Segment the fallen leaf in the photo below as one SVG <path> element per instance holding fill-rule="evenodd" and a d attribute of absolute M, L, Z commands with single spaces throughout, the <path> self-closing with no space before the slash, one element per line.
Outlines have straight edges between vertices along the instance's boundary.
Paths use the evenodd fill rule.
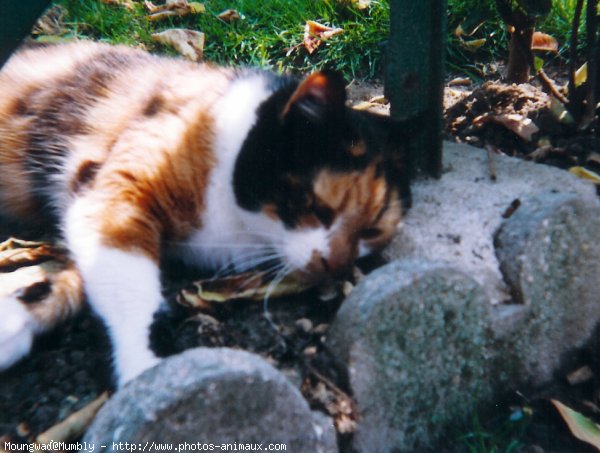
<path fill-rule="evenodd" d="M 359 10 L 363 10 L 368 8 L 372 2 L 372 0 L 337 0 L 338 3 L 345 7 L 351 7 L 351 6 Z"/>
<path fill-rule="evenodd" d="M 133 0 L 101 0 L 102 3 L 110 5 L 121 6 L 126 8 L 129 10 L 133 10 L 135 7 Z"/>
<path fill-rule="evenodd" d="M 59 423 L 46 431 L 38 435 L 36 439 L 36 444 L 52 445 L 50 443 L 64 443 L 72 441 L 82 435 L 92 423 L 96 414 L 109 398 L 108 392 L 104 392 L 96 399 L 81 409 L 75 412 Z"/>
<path fill-rule="evenodd" d="M 232 300 L 248 299 L 253 300 L 262 300 L 266 297 L 280 297 L 286 295 L 297 294 L 310 288 L 311 286 L 297 280 L 293 275 L 288 276 L 276 284 L 270 279 L 268 274 L 264 272 L 246 272 L 239 274 L 219 279 L 205 279 L 194 282 L 189 287 L 182 289 L 176 300 L 183 305 L 200 308 L 208 308 L 213 303 L 222 303 Z"/>
<path fill-rule="evenodd" d="M 587 62 L 580 67 L 576 70 L 575 75 L 575 87 L 578 87 L 587 81 Z"/>
<path fill-rule="evenodd" d="M 357 427 L 358 410 L 352 397 L 342 390 L 333 382 L 314 368 L 309 367 L 309 374 L 302 383 L 300 390 L 306 399 L 313 405 L 324 409 L 334 420 L 336 431 L 341 434 L 355 432 Z"/>
<path fill-rule="evenodd" d="M 456 77 L 448 82 L 448 86 L 468 86 L 472 84 L 472 80 L 470 78 L 466 77 Z"/>
<path fill-rule="evenodd" d="M 237 10 L 233 9 L 227 9 L 217 15 L 217 18 L 227 23 L 230 23 L 241 19 L 242 17 Z"/>
<path fill-rule="evenodd" d="M 383 95 L 379 95 L 372 97 L 368 102 L 375 104 L 384 105 L 389 103 L 388 99 Z"/>
<path fill-rule="evenodd" d="M 65 34 L 69 31 L 66 28 L 64 23 L 67 12 L 65 8 L 59 5 L 55 5 L 50 8 L 38 19 L 33 28 L 31 34 L 38 36 L 37 41 L 44 37 L 57 37 Z"/>
<path fill-rule="evenodd" d="M 40 264 L 55 259 L 66 260 L 66 253 L 64 250 L 47 243 L 43 242 L 26 241 L 13 238 L 0 243 L 0 273 L 11 272 L 21 267 L 32 266 Z"/>
<path fill-rule="evenodd" d="M 320 43 L 344 31 L 340 28 L 331 28 L 310 20 L 306 22 L 304 33 L 304 45 L 309 54 L 311 54 L 322 44 Z"/>
<path fill-rule="evenodd" d="M 167 2 L 163 5 L 156 6 L 147 0 L 145 4 L 150 13 L 147 20 L 154 21 L 162 20 L 169 17 L 182 17 L 187 15 L 204 13 L 206 9 L 204 4 L 196 2 L 189 2 L 186 0 L 167 0 Z"/>
<path fill-rule="evenodd" d="M 368 110 L 374 108 L 378 108 L 382 105 L 367 101 L 362 101 L 352 106 L 353 110 L 360 110 L 358 111 Z"/>
<path fill-rule="evenodd" d="M 560 101 L 553 96 L 551 96 L 550 111 L 553 115 L 560 123 L 567 124 L 574 124 L 575 122 L 573 117 L 567 109 L 565 105 Z"/>
<path fill-rule="evenodd" d="M 531 141 L 533 135 L 539 131 L 539 129 L 532 120 L 519 114 L 514 113 L 512 114 L 485 114 L 478 117 L 473 120 L 473 125 L 480 127 L 485 124 L 489 123 L 493 123 L 501 125 L 507 128 L 525 141 Z"/>
<path fill-rule="evenodd" d="M 566 406 L 559 401 L 552 399 L 551 402 L 556 408 L 569 428 L 572 434 L 578 439 L 594 446 L 600 451 L 600 426 L 580 413 Z"/>
<path fill-rule="evenodd" d="M 204 33 L 192 30 L 182 29 L 171 29 L 158 33 L 152 34 L 152 39 L 163 44 L 172 46 L 176 51 L 189 60 L 197 62 L 202 60 L 205 40 L 205 36 Z"/>
<path fill-rule="evenodd" d="M 486 38 L 483 38 L 479 39 L 464 41 L 466 40 L 460 40 L 461 45 L 464 49 L 469 51 L 474 52 L 483 46 L 486 42 Z"/>
<path fill-rule="evenodd" d="M 357 9 L 362 10 L 366 9 L 370 6 L 371 2 L 371 0 L 353 0 L 353 3 Z"/>
<path fill-rule="evenodd" d="M 457 26 L 454 33 L 456 36 L 460 38 L 464 36 L 471 37 L 485 24 L 486 20 L 480 16 L 482 15 L 474 11 L 474 14 L 470 15 Z"/>
<path fill-rule="evenodd" d="M 600 175 L 592 171 L 580 166 L 577 166 L 569 168 L 569 172 L 574 175 L 580 178 L 592 181 L 595 185 L 600 185 Z"/>
<path fill-rule="evenodd" d="M 358 110 L 369 110 L 374 109 L 380 111 L 387 110 L 386 106 L 389 104 L 389 100 L 383 95 L 378 95 L 373 97 L 367 101 L 362 101 L 352 106 L 353 109 Z"/>
<path fill-rule="evenodd" d="M 558 52 L 558 41 L 553 37 L 547 34 L 540 32 L 536 31 L 533 35 L 531 48 L 532 50 L 552 52 Z"/>

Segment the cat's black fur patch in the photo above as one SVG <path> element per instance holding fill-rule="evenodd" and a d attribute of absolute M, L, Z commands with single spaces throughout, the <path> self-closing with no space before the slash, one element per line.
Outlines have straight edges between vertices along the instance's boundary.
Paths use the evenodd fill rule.
<path fill-rule="evenodd" d="M 285 118 L 281 117 L 288 101 L 298 87 L 298 81 L 281 78 L 279 89 L 258 108 L 256 123 L 249 133 L 243 145 L 235 165 L 233 182 L 235 197 L 241 208 L 257 212 L 264 204 L 272 203 L 277 206 L 279 215 L 287 227 L 292 228 L 305 207 L 313 209 L 306 197 L 310 195 L 313 178 L 318 170 L 345 171 L 362 170 L 378 155 L 382 156 L 380 168 L 391 185 L 397 187 L 402 198 L 409 202 L 410 198 L 409 178 L 402 150 L 395 150 L 393 129 L 404 127 L 387 117 L 345 107 L 342 100 L 336 102 L 342 105 L 301 105 L 305 103 L 317 102 L 309 97 L 290 109 Z M 348 148 L 363 139 L 367 151 L 358 156 L 349 155 Z"/>

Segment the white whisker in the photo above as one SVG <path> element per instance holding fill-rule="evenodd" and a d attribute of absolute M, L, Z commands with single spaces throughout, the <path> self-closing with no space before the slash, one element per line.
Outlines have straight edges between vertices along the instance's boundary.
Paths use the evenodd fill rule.
<path fill-rule="evenodd" d="M 270 297 L 272 293 L 275 289 L 283 280 L 286 276 L 290 274 L 292 270 L 291 266 L 286 264 L 279 270 L 272 281 L 267 288 L 265 296 L 263 300 L 263 315 L 265 318 L 276 332 L 279 332 L 278 326 L 274 322 L 268 309 L 268 304 Z"/>

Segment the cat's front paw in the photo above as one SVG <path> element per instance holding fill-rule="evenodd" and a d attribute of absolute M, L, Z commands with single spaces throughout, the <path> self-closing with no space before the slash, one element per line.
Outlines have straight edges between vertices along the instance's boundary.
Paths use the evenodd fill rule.
<path fill-rule="evenodd" d="M 0 370 L 4 370 L 10 367 L 22 358 L 28 354 L 31 349 L 34 336 L 34 327 L 35 323 L 32 317 L 23 304 L 15 298 L 10 297 L 0 300 Z"/>

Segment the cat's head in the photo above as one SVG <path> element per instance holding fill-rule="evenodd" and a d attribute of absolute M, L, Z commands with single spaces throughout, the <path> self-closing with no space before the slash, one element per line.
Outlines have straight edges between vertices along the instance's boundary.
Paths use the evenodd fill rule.
<path fill-rule="evenodd" d="M 283 84 L 272 96 L 259 107 L 257 119 L 242 148 L 234 169 L 234 192 L 246 226 L 252 232 L 270 237 L 271 244 L 285 266 L 311 281 L 338 278 L 350 270 L 356 259 L 380 250 L 391 241 L 410 199 L 408 175 L 403 150 L 397 147 L 403 126 L 383 116 L 347 107 L 344 79 L 335 72 L 323 71 L 312 74 L 301 82 Z"/>

